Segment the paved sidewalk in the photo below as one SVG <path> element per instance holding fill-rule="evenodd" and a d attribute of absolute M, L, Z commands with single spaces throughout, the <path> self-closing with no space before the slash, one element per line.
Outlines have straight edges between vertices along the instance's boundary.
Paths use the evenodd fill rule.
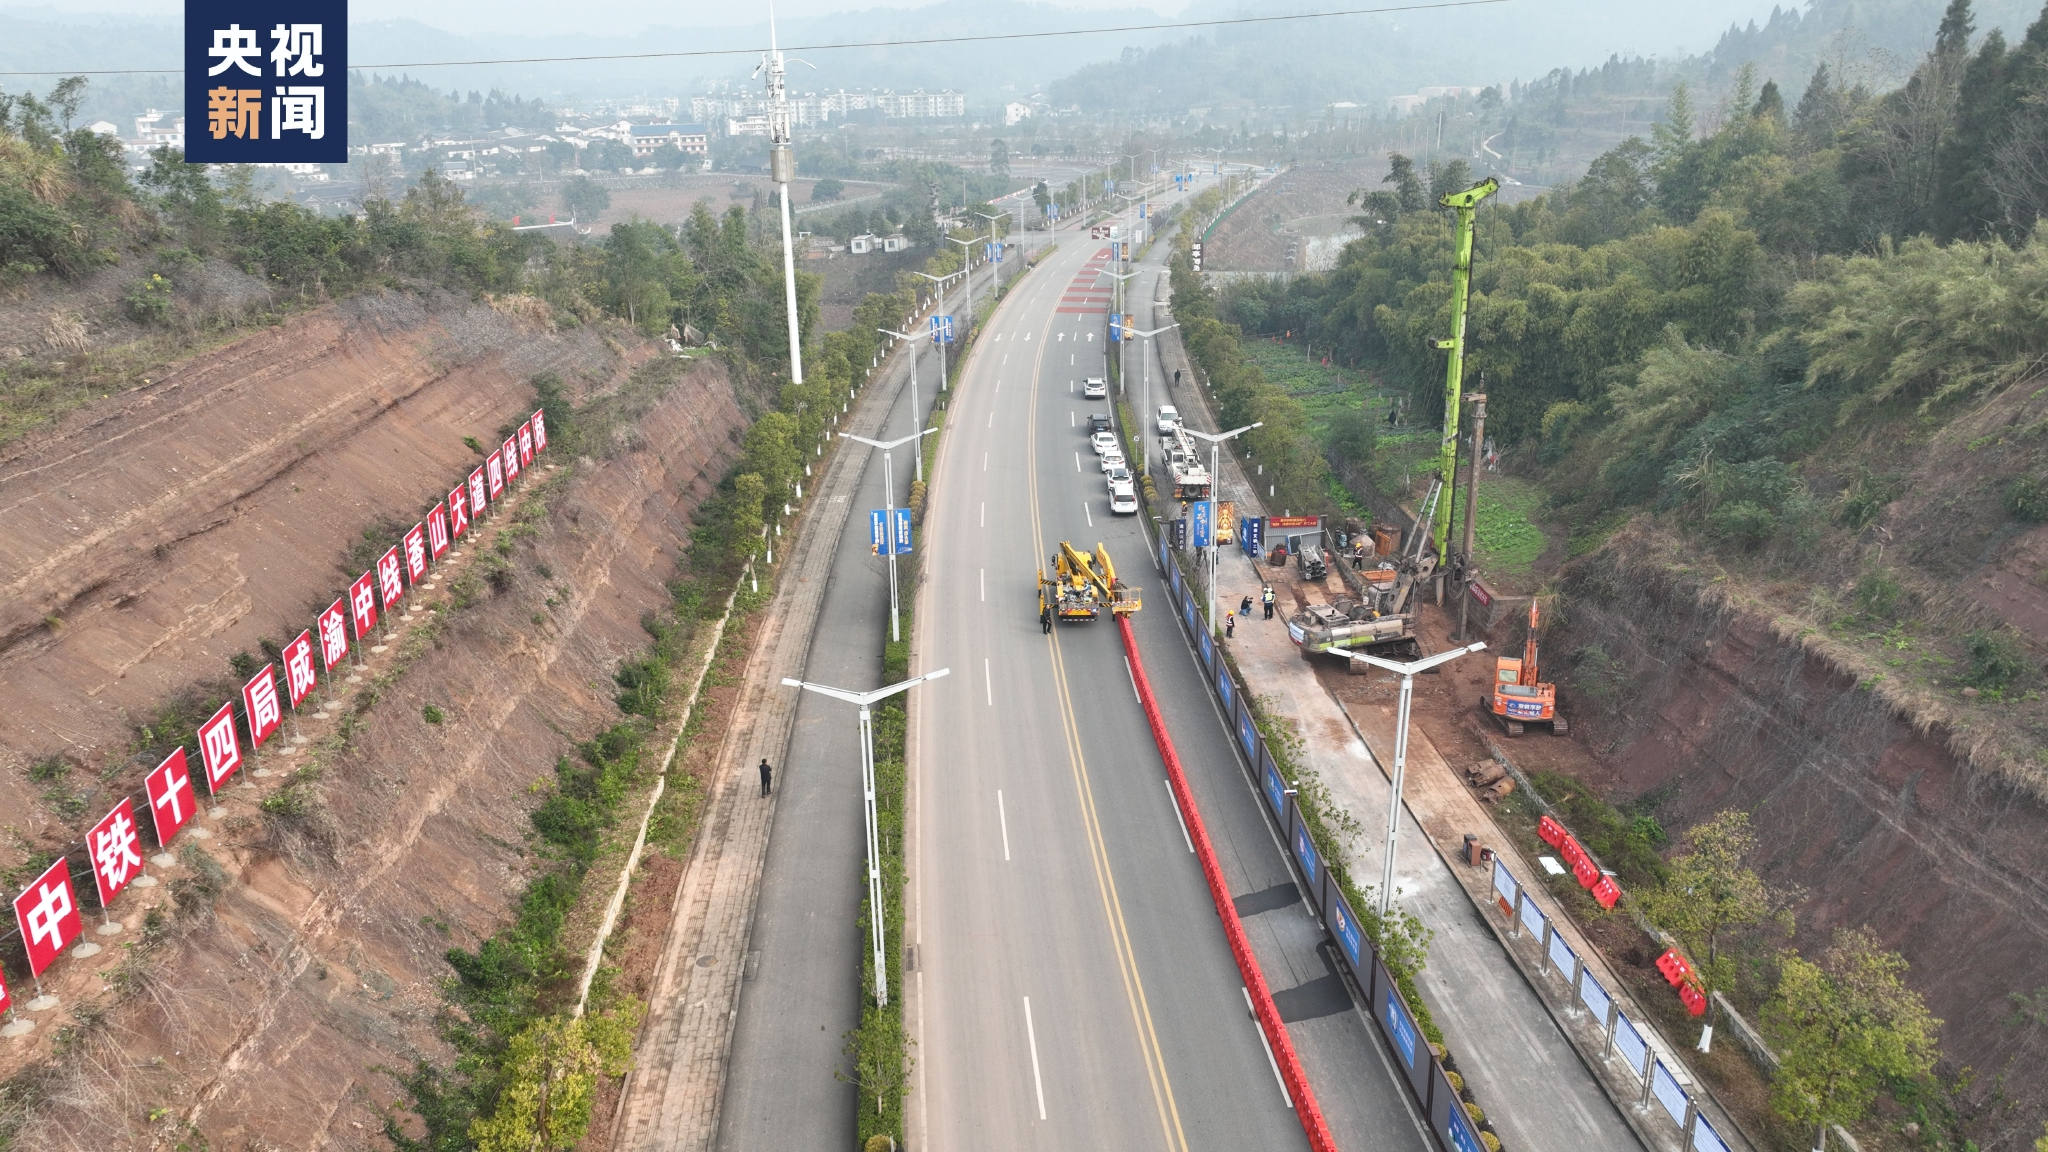
<path fill-rule="evenodd" d="M 648 1017 L 627 1083 L 614 1148 L 688 1152 L 711 1148 L 717 1129 L 746 954 L 777 797 L 760 798 L 754 767 L 761 758 L 782 766 L 797 711 L 798 694 L 779 685 L 782 677 L 801 677 L 833 560 L 871 453 L 850 444 L 836 453 L 807 509 L 792 552 L 781 566 L 776 596 L 766 610 L 730 728 L 720 750 L 700 831 L 680 883 L 670 934 L 659 965 Z M 884 367 L 896 377 L 864 390 L 843 430 L 873 437 L 907 376 L 907 360 Z"/>

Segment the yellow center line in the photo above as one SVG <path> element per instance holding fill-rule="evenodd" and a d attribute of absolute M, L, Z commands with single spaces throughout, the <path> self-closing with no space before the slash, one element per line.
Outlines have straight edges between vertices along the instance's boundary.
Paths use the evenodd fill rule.
<path fill-rule="evenodd" d="M 1118 964 L 1167 1148 L 1189 1150 L 1123 912 L 1092 792 L 1092 786 L 1066 674 L 1057 625 L 1046 638 L 1072 772 L 1083 815 L 1083 825 Z M 1027 489 L 1033 539 L 1039 540 L 1039 555 L 1047 554 L 1048 541 L 1042 526 L 1036 462 L 1038 387 L 1048 336 L 1058 314 L 1050 312 L 1041 332 L 1033 367 L 1027 415 Z"/>

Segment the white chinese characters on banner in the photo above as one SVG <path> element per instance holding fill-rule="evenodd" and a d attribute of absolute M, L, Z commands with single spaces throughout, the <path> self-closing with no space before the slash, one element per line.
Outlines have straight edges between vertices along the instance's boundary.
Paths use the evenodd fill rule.
<path fill-rule="evenodd" d="M 495 501 L 505 488 L 505 476 L 500 455 L 494 451 L 486 460 L 485 469 L 487 477 L 489 497 Z M 480 512 L 484 503 L 478 502 L 477 508 Z"/>
<path fill-rule="evenodd" d="M 535 412 L 530 419 L 530 425 L 534 439 L 535 452 L 540 452 L 545 450 L 547 446 L 547 440 L 544 413 L 544 409 Z"/>
<path fill-rule="evenodd" d="M 313 655 L 313 646 L 310 631 L 306 631 L 283 647 L 281 657 L 291 705 L 295 710 L 314 686 L 316 676 Z"/>
<path fill-rule="evenodd" d="M 426 552 L 426 538 L 423 524 L 416 524 L 413 528 L 407 531 L 402 540 L 403 551 L 408 582 L 416 586 L 425 575 L 428 567 L 428 558 Z"/>
<path fill-rule="evenodd" d="M 191 783 L 184 749 L 180 747 L 172 752 L 145 780 L 157 841 L 160 847 L 167 848 L 180 830 L 197 811 L 196 795 Z"/>
<path fill-rule="evenodd" d="M 450 540 L 446 508 L 438 503 L 429 513 L 426 523 L 430 551 L 433 558 L 437 561 L 449 547 Z"/>
<path fill-rule="evenodd" d="M 376 570 L 383 608 L 388 611 L 404 596 L 404 585 L 401 573 L 401 561 L 398 546 L 394 545 L 377 561 Z"/>
<path fill-rule="evenodd" d="M 466 532 L 469 522 L 469 486 L 459 486 L 450 492 L 446 503 L 451 521 L 451 538 L 459 538 Z M 480 481 L 472 480 L 476 484 L 480 487 Z"/>
<path fill-rule="evenodd" d="M 507 483 L 517 478 L 521 470 L 521 466 L 517 444 L 516 436 L 508 436 L 500 449 L 500 455 Z"/>
<path fill-rule="evenodd" d="M 216 714 L 200 728 L 198 733 L 202 757 L 210 792 L 216 795 L 230 776 L 240 767 L 242 760 L 232 703 L 224 704 Z"/>
<path fill-rule="evenodd" d="M 276 689 L 274 665 L 267 664 L 242 688 L 245 711 L 252 742 L 252 749 L 260 749 L 263 744 L 278 728 L 281 722 L 281 707 Z"/>
<path fill-rule="evenodd" d="M 71 885 L 67 861 L 59 858 L 13 902 L 32 974 L 39 977 L 81 932 L 80 916 Z"/>
<path fill-rule="evenodd" d="M 106 907 L 142 869 L 143 861 L 139 851 L 139 839 L 130 798 L 125 798 L 90 831 L 88 842 L 96 884 L 102 908 Z"/>
<path fill-rule="evenodd" d="M 531 465 L 534 458 L 534 448 L 531 430 L 529 426 L 523 426 L 517 431 L 518 449 L 518 458 L 522 467 Z"/>
<path fill-rule="evenodd" d="M 468 482 L 469 500 L 468 513 L 472 520 L 481 515 L 487 507 L 487 489 L 486 470 L 484 466 L 480 466 L 471 473 Z"/>
<path fill-rule="evenodd" d="M 346 657 L 349 647 L 345 625 L 344 600 L 338 599 L 319 616 L 317 622 L 324 665 L 329 672 Z"/>
<path fill-rule="evenodd" d="M 357 640 L 361 641 L 376 624 L 378 617 L 375 596 L 375 585 L 373 573 L 366 572 L 351 584 L 349 592 L 349 606 Z"/>

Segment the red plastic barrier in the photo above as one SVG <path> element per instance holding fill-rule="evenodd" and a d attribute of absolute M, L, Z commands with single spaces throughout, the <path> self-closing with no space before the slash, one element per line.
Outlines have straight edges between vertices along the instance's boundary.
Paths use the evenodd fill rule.
<path fill-rule="evenodd" d="M 1591 889 L 1591 894 L 1603 908 L 1612 909 L 1618 901 L 1620 894 L 1620 889 L 1612 877 L 1603 875 Z"/>
<path fill-rule="evenodd" d="M 1555 848 L 1560 847 L 1568 835 L 1563 826 L 1549 815 L 1543 815 L 1539 821 L 1538 828 L 1539 837 L 1546 843 Z"/>
<path fill-rule="evenodd" d="M 1707 998 L 1692 984 L 1688 983 L 1680 986 L 1679 993 L 1681 999 L 1691 1016 L 1697 1017 L 1704 1015 L 1707 1009 Z"/>
<path fill-rule="evenodd" d="M 1591 889 L 1602 879 L 1600 871 L 1590 858 L 1581 855 L 1572 867 L 1572 873 L 1576 881 L 1584 888 Z"/>
<path fill-rule="evenodd" d="M 1668 950 L 1656 959 L 1656 966 L 1673 987 L 1684 985 L 1692 974 L 1692 969 L 1684 957 L 1674 950 Z"/>
<path fill-rule="evenodd" d="M 1183 815 L 1230 948 L 1252 1000 L 1254 1009 L 1308 1140 L 1314 1152 L 1336 1152 L 1336 1147 L 1242 926 L 1221 869 L 1150 686 L 1128 617 L 1118 616 L 1117 621 L 1140 699 Z"/>

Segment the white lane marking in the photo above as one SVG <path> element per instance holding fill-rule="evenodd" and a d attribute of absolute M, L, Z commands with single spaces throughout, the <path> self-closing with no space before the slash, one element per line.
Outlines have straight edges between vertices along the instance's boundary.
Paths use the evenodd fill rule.
<path fill-rule="evenodd" d="M 987 471 L 989 455 L 985 450 L 984 457 L 984 471 Z"/>
<path fill-rule="evenodd" d="M 1077 426 L 1077 416 L 1075 412 L 1070 411 L 1070 427 Z"/>
<path fill-rule="evenodd" d="M 1133 689 L 1134 697 L 1140 703 L 1141 707 L 1143 702 L 1136 685 L 1133 671 L 1128 656 L 1123 658 L 1126 665 L 1127 677 Z"/>
<path fill-rule="evenodd" d="M 1084 513 L 1087 518 L 1088 526 L 1092 528 L 1092 510 L 1089 501 L 1084 501 Z"/>
<path fill-rule="evenodd" d="M 1094 334 L 1093 332 L 1089 332 L 1087 336 L 1088 341 L 1092 343 Z"/>
<path fill-rule="evenodd" d="M 1174 810 L 1184 836 L 1184 840 L 1190 853 L 1194 851 L 1183 813 L 1179 805 L 1178 800 L 1173 792 L 1170 779 L 1162 778 L 1169 794 L 1169 801 Z"/>
<path fill-rule="evenodd" d="M 1056 340 L 1059 342 L 1064 342 L 1064 332 L 1057 334 Z"/>
<path fill-rule="evenodd" d="M 985 568 L 979 570 L 980 600 L 985 602 L 986 598 L 985 575 Z"/>
<path fill-rule="evenodd" d="M 979 527 L 985 527 L 985 520 L 986 506 L 985 501 L 980 503 L 980 520 Z"/>
<path fill-rule="evenodd" d="M 987 426 L 992 429 L 993 423 L 993 417 L 994 413 L 991 412 Z"/>
<path fill-rule="evenodd" d="M 1027 1026 L 1027 1034 L 1030 1046 L 1039 1117 L 1041 1121 L 1046 1119 L 1042 1079 L 1039 1058 L 1035 1038 L 1035 1029 L 1028 995 L 1022 999 Z"/>
<path fill-rule="evenodd" d="M 1006 811 L 1002 792 L 999 788 L 996 792 L 1002 836 L 1004 858 L 1006 862 L 1010 861 L 1011 856 L 1007 826 Z"/>
<path fill-rule="evenodd" d="M 990 658 L 985 658 L 985 691 L 988 705 L 993 707 L 992 682 L 992 668 Z"/>
<path fill-rule="evenodd" d="M 1070 353 L 1070 367 L 1075 363 L 1075 355 Z"/>
<path fill-rule="evenodd" d="M 1028 342 L 1032 339 L 1032 333 L 1028 331 L 1024 335 L 1024 340 Z"/>
<path fill-rule="evenodd" d="M 1248 1012 L 1253 1016 L 1255 1030 L 1259 1036 L 1268 1057 L 1269 1063 L 1283 1096 L 1283 1100 L 1290 1109 L 1294 1107 L 1291 1098 L 1273 1055 L 1270 1043 L 1263 1028 L 1257 1020 L 1256 1013 L 1249 996 L 1248 990 L 1241 986 Z"/>
<path fill-rule="evenodd" d="M 1002 334 L 998 332 L 995 336 L 995 341 L 1000 342 L 1002 338 Z"/>
<path fill-rule="evenodd" d="M 1007 365 L 1008 355 L 1009 354 L 1005 354 L 1002 364 L 1005 366 Z"/>
<path fill-rule="evenodd" d="M 1081 462 L 1077 451 L 1075 457 L 1077 469 L 1077 473 L 1082 472 Z"/>

